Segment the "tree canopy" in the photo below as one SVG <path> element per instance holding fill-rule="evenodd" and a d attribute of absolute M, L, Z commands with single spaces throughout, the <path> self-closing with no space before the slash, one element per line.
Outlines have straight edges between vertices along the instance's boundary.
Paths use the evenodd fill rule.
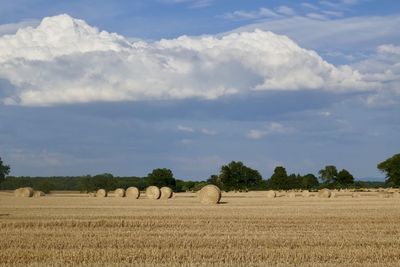
<path fill-rule="evenodd" d="M 10 166 L 4 164 L 1 158 L 0 159 L 0 183 L 4 181 L 6 177 L 10 172 Z"/>
<path fill-rule="evenodd" d="M 172 171 L 170 169 L 162 168 L 157 168 L 152 171 L 152 172 L 148 174 L 147 179 L 149 185 L 154 185 L 159 187 L 168 186 L 172 188 L 176 188 L 176 180 L 173 175 Z"/>
<path fill-rule="evenodd" d="M 400 154 L 395 154 L 393 156 L 378 164 L 377 167 L 380 171 L 385 173 L 387 178 L 386 182 L 389 184 L 396 186 L 400 186 Z"/>
<path fill-rule="evenodd" d="M 208 182 L 216 185 L 226 191 L 235 190 L 244 190 L 253 189 L 259 187 L 262 181 L 262 177 L 258 171 L 246 166 L 242 162 L 238 161 L 232 161 L 227 165 L 223 165 L 220 170 L 220 175 L 212 175 L 208 180 Z"/>

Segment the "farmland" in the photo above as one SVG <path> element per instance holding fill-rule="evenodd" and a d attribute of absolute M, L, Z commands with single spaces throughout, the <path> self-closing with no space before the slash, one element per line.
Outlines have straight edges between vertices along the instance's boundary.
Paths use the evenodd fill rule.
<path fill-rule="evenodd" d="M 200 204 L 194 193 L 178 193 L 171 199 L 161 200 L 118 198 L 111 197 L 103 198 L 84 197 L 77 194 L 57 195 L 35 198 L 17 198 L 3 191 L 0 195 L 0 266 L 74 266 L 78 265 L 95 266 L 213 266 L 264 266 L 268 265 L 289 266 L 380 266 L 397 265 L 400 260 L 400 198 L 380 198 L 373 196 L 364 196 L 357 198 L 345 197 L 325 199 L 313 197 L 308 198 L 298 197 L 294 198 L 282 197 L 268 199 L 265 192 L 233 193 L 223 193 L 220 204 L 208 206 Z"/>

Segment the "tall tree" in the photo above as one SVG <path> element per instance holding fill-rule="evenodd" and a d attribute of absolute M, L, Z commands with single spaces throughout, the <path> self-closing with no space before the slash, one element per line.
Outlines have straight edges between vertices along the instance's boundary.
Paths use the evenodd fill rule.
<path fill-rule="evenodd" d="M 6 175 L 8 175 L 10 171 L 10 167 L 9 166 L 4 164 L 1 158 L 0 159 L 0 183 L 4 181 L 6 177 Z"/>
<path fill-rule="evenodd" d="M 395 186 L 400 186 L 400 154 L 396 154 L 381 163 L 380 162 L 377 166 L 378 169 L 386 174 L 387 179 L 386 182 Z"/>
<path fill-rule="evenodd" d="M 354 179 L 353 175 L 349 172 L 347 170 L 343 169 L 338 173 L 336 178 L 336 182 L 342 185 L 350 185 L 354 184 Z"/>
<path fill-rule="evenodd" d="M 319 182 L 316 176 L 315 175 L 310 173 L 310 174 L 303 175 L 301 185 L 302 189 L 310 189 L 317 188 L 319 184 Z"/>
<path fill-rule="evenodd" d="M 274 169 L 274 173 L 273 174 L 270 178 L 268 182 L 270 187 L 273 189 L 290 189 L 290 185 L 288 176 L 286 170 L 283 166 L 278 166 Z"/>
<path fill-rule="evenodd" d="M 319 173 L 321 180 L 327 183 L 335 182 L 338 174 L 337 169 L 336 167 L 332 165 L 327 165 L 329 166 L 325 166 L 325 168 L 320 170 L 318 173 Z"/>
<path fill-rule="evenodd" d="M 248 167 L 243 164 L 242 162 L 238 161 L 239 162 L 232 161 L 227 165 L 221 166 L 220 174 L 218 178 L 214 176 L 210 177 L 210 179 L 216 181 L 222 189 L 226 191 L 233 190 L 242 190 L 254 188 L 258 187 L 261 183 L 262 177 L 258 171 Z"/>
<path fill-rule="evenodd" d="M 173 172 L 169 169 L 163 168 L 157 168 L 152 171 L 152 172 L 148 174 L 147 178 L 149 186 L 150 185 L 154 185 L 159 187 L 168 186 L 174 188 L 176 187 L 176 180 L 173 176 Z"/>

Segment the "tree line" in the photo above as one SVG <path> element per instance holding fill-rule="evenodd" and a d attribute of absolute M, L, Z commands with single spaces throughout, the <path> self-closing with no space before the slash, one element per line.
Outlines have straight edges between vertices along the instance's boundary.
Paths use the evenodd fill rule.
<path fill-rule="evenodd" d="M 221 167 L 219 174 L 213 174 L 205 181 L 186 181 L 175 178 L 172 171 L 166 168 L 159 168 L 155 169 L 145 177 L 117 177 L 107 173 L 91 176 L 91 175 L 68 177 L 21 177 L 7 176 L 10 172 L 10 166 L 4 164 L 0 157 L 0 190 L 13 190 L 20 187 L 32 187 L 37 190 L 48 192 L 54 190 L 70 190 L 86 192 L 91 192 L 103 188 L 109 191 L 119 188 L 127 188 L 133 185 L 143 191 L 148 185 L 165 186 L 170 186 L 175 192 L 188 191 L 196 191 L 207 184 L 215 184 L 225 191 L 231 191 L 266 190 L 270 189 L 277 190 L 303 189 L 314 190 L 322 188 L 348 188 L 371 187 L 400 187 L 400 154 L 397 154 L 378 164 L 377 168 L 386 174 L 386 182 L 368 182 L 356 181 L 351 173 L 345 169 L 339 170 L 333 165 L 327 165 L 318 172 L 318 177 L 311 173 L 303 175 L 297 174 L 288 174 L 286 170 L 283 166 L 277 166 L 274 170 L 273 174 L 268 179 L 264 179 L 258 171 L 247 166 L 239 161 L 233 161 L 228 164 Z"/>

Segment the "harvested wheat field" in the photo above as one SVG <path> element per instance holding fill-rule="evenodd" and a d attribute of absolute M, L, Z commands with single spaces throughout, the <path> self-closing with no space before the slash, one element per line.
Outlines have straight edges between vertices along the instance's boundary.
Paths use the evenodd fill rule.
<path fill-rule="evenodd" d="M 81 197 L 64 195 L 55 197 L 48 195 L 38 198 L 21 198 L 5 193 L 0 194 L 0 266 L 7 266 L 197 266 L 389 266 L 400 265 L 400 198 L 381 198 L 377 196 L 344 197 L 338 198 L 297 197 L 293 198 L 285 197 L 267 198 L 267 192 L 250 192 L 246 193 L 223 193 L 220 205 L 202 205 L 194 193 L 176 193 L 172 199 L 151 200 L 142 195 L 139 199 L 114 197 L 100 198 Z"/>

